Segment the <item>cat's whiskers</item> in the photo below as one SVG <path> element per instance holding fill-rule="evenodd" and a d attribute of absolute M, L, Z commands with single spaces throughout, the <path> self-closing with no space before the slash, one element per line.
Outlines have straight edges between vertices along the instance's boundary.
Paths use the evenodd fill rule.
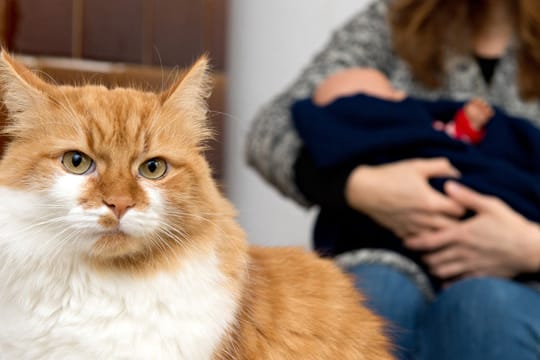
<path fill-rule="evenodd" d="M 171 243 L 171 239 L 179 247 L 184 250 L 190 250 L 186 243 L 185 239 L 172 233 L 171 231 L 162 228 L 161 232 L 154 235 L 155 236 L 148 237 L 149 243 L 159 250 L 168 265 L 171 265 L 173 260 L 178 253 L 178 251 L 174 249 L 173 245 Z M 190 244 L 190 247 L 193 248 L 194 244 Z"/>
<path fill-rule="evenodd" d="M 200 220 L 208 222 L 213 225 L 216 225 L 216 223 L 208 217 L 205 217 L 204 214 L 200 213 L 195 214 L 193 213 L 184 212 L 171 210 L 167 209 L 166 214 L 165 212 L 165 217 L 170 218 L 188 218 Z"/>
<path fill-rule="evenodd" d="M 19 229 L 18 228 L 16 232 L 9 232 L 9 235 L 19 235 L 28 232 L 37 228 L 47 226 L 45 225 L 58 224 L 64 224 L 65 220 L 66 219 L 62 216 L 58 217 L 52 218 L 34 223 L 26 227 Z M 36 220 L 40 220 L 40 218 L 36 218 Z M 5 229 L 2 230 L 5 231 Z M 65 227 L 60 227 L 63 228 Z"/>
<path fill-rule="evenodd" d="M 54 209 L 58 208 L 59 209 L 65 209 L 65 206 L 61 204 L 58 204 L 50 203 L 48 204 L 36 204 L 35 207 L 39 208 L 48 209 L 52 208 Z"/>
<path fill-rule="evenodd" d="M 181 230 L 167 223 L 163 222 L 160 230 L 167 236 L 167 239 L 163 239 L 160 235 L 160 239 L 166 241 L 166 242 L 171 240 L 185 250 L 193 249 L 202 251 L 203 249 L 199 247 L 197 243 L 189 240 L 188 234 Z"/>
<path fill-rule="evenodd" d="M 88 230 L 92 232 L 97 232 L 97 226 L 98 216 L 86 216 L 86 222 L 82 223 L 78 215 L 69 214 L 55 214 L 50 212 L 48 213 L 33 217 L 33 223 L 25 227 L 17 229 L 15 232 L 9 232 L 10 235 L 17 235 L 34 230 L 37 228 L 43 228 L 52 231 L 57 231 L 60 229 L 72 229 L 78 231 L 84 232 L 84 230 Z M 56 206 L 49 204 L 40 204 L 36 207 L 47 209 L 60 209 L 64 210 L 65 206 Z M 48 225 L 54 225 L 49 228 Z"/>
<path fill-rule="evenodd" d="M 82 238 L 82 232 L 76 229 L 72 228 L 66 228 L 56 235 L 48 241 L 55 241 L 49 248 L 54 249 L 53 257 L 52 255 L 51 259 L 53 262 L 55 258 L 60 258 L 65 257 L 64 250 L 67 244 L 79 243 Z"/>
<path fill-rule="evenodd" d="M 200 212 L 196 213 L 198 214 L 190 213 L 176 209 L 166 209 L 166 215 L 189 216 L 202 218 L 206 216 L 231 218 L 233 217 L 230 213 L 222 212 Z"/>
<path fill-rule="evenodd" d="M 36 208 L 41 209 L 59 209 L 65 211 L 66 211 L 66 207 L 64 204 L 60 204 L 54 203 L 50 202 L 52 203 L 39 203 L 32 205 Z M 46 214 L 44 215 L 48 215 L 50 214 Z"/>
<path fill-rule="evenodd" d="M 73 259 L 69 257 L 66 257 L 65 251 L 66 245 L 71 244 L 78 241 L 80 233 L 76 229 L 64 228 L 50 235 L 52 236 L 44 238 L 42 243 L 38 244 L 38 247 L 34 247 L 32 253 L 35 257 L 35 259 L 31 261 L 35 264 L 39 264 L 52 271 L 59 270 L 55 273 L 62 273 L 66 279 L 70 276 L 71 271 L 66 272 L 67 269 L 65 265 L 69 263 L 72 269 L 73 265 Z M 0 273 L 9 275 L 4 280 L 4 284 L 12 283 L 16 283 L 20 281 L 19 273 L 15 271 L 11 268 L 11 261 L 7 258 L 0 268 Z M 45 252 L 37 250 L 37 248 L 46 250 Z M 34 306 L 40 305 L 37 302 Z M 6 272 L 6 267 L 10 270 Z M 20 269 L 24 272 L 24 267 Z"/>
<path fill-rule="evenodd" d="M 150 243 L 156 247 L 164 256 L 163 257 L 168 265 L 171 265 L 172 261 L 170 257 L 171 256 L 167 256 L 164 254 L 171 253 L 175 253 L 174 249 L 168 241 L 164 239 L 159 234 L 155 236 L 148 239 Z"/>
<path fill-rule="evenodd" d="M 168 209 L 166 215 L 171 217 L 175 216 L 180 217 L 188 217 L 206 222 L 213 226 L 221 235 L 227 235 L 223 231 L 220 225 L 214 220 L 211 218 L 219 218 L 219 217 L 226 218 L 230 218 L 232 215 L 225 213 L 204 213 L 202 212 L 197 214 L 178 211 Z"/>
<path fill-rule="evenodd" d="M 231 218 L 234 217 L 234 213 L 230 212 L 219 212 L 207 211 L 203 209 L 197 209 L 195 214 L 195 210 L 190 212 L 183 210 L 176 205 L 172 204 L 166 204 L 164 212 L 167 214 L 173 215 L 184 216 L 182 215 L 191 216 L 206 216 L 227 217 Z M 185 194 L 179 202 L 184 203 L 195 203 L 199 200 L 196 195 L 190 195 Z"/>
<path fill-rule="evenodd" d="M 167 222 L 163 221 L 160 226 L 162 226 L 160 230 L 165 233 L 169 237 L 164 241 L 171 240 L 186 250 L 194 250 L 199 253 L 207 253 L 208 249 L 201 247 L 197 241 L 190 241 L 189 234 Z M 211 229 L 224 237 L 228 236 L 218 224 Z M 178 233 L 179 236 L 176 236 L 175 233 Z"/>
<path fill-rule="evenodd" d="M 161 231 L 177 244 L 184 246 L 186 241 L 188 240 L 187 236 L 188 234 L 184 231 L 173 226 L 168 223 L 163 221 L 164 222 L 160 222 L 160 231 Z"/>
<path fill-rule="evenodd" d="M 162 241 L 162 237 L 158 234 L 154 236 L 147 236 L 143 238 L 146 241 L 150 242 L 150 245 L 157 247 L 162 253 L 166 253 L 168 249 L 169 250 L 173 250 L 172 246 L 166 241 Z"/>

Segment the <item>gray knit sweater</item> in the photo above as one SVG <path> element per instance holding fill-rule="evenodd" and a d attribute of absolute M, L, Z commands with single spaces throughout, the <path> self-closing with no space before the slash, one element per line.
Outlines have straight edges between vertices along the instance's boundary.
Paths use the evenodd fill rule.
<path fill-rule="evenodd" d="M 435 98 L 442 97 L 459 100 L 465 100 L 475 96 L 480 96 L 492 104 L 500 107 L 510 114 L 526 118 L 540 127 L 540 100 L 525 102 L 519 97 L 516 81 L 516 70 L 515 47 L 511 45 L 496 68 L 490 86 L 486 85 L 477 62 L 471 57 L 456 57 L 446 62 L 447 77 L 442 87 L 435 91 L 427 89 L 414 80 L 407 66 L 393 51 L 389 28 L 386 17 L 389 0 L 376 0 L 363 11 L 358 14 L 340 29 L 336 31 L 328 44 L 304 70 L 296 81 L 286 90 L 261 109 L 254 121 L 248 138 L 247 149 L 248 162 L 267 180 L 285 195 L 304 205 L 309 205 L 295 185 L 293 168 L 301 142 L 293 127 L 289 107 L 295 100 L 310 96 L 317 84 L 331 74 L 343 68 L 365 66 L 377 68 L 388 76 L 396 88 L 404 90 L 412 96 L 427 98 Z"/>

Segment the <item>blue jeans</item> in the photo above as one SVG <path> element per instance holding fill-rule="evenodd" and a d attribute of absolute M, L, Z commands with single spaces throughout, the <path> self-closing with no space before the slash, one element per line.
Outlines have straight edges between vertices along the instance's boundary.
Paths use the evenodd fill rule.
<path fill-rule="evenodd" d="M 384 265 L 365 264 L 353 267 L 348 270 L 355 275 L 357 286 L 367 298 L 367 305 L 391 323 L 388 333 L 396 345 L 396 356 L 400 359 L 418 359 L 435 360 L 458 359 L 462 360 L 477 359 L 515 359 L 519 360 L 540 359 L 540 292 L 511 281 L 493 278 L 473 278 L 461 281 L 444 290 L 432 301 L 428 301 L 410 279 L 394 268 Z"/>

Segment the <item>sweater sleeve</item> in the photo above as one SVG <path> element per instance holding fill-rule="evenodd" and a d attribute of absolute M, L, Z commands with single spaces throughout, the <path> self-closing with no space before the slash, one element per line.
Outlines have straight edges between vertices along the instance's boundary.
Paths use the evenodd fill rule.
<path fill-rule="evenodd" d="M 328 44 L 312 61 L 289 88 L 272 100 L 259 111 L 254 120 L 247 138 L 246 151 L 248 164 L 253 167 L 271 184 L 285 195 L 306 206 L 312 204 L 305 197 L 295 182 L 295 164 L 302 144 L 293 127 L 290 111 L 291 104 L 298 99 L 309 97 L 319 82 L 340 69 L 358 66 L 375 67 L 387 74 L 391 70 L 393 58 L 390 43 L 389 29 L 386 16 L 389 0 L 376 0 L 341 28 L 336 31 Z"/>
<path fill-rule="evenodd" d="M 325 208 L 336 209 L 341 209 L 349 207 L 345 197 L 345 185 L 350 174 L 355 167 L 352 163 L 342 163 L 328 169 L 318 169 L 315 164 L 311 156 L 305 147 L 302 147 L 294 165 L 295 181 L 297 186 L 308 201 Z"/>

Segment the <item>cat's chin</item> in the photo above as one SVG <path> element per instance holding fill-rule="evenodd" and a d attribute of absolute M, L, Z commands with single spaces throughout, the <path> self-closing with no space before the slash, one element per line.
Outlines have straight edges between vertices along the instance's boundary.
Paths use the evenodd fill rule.
<path fill-rule="evenodd" d="M 105 232 L 101 235 L 92 246 L 91 253 L 92 257 L 104 259 L 111 259 L 133 255 L 141 252 L 144 247 L 142 241 L 119 230 Z"/>

